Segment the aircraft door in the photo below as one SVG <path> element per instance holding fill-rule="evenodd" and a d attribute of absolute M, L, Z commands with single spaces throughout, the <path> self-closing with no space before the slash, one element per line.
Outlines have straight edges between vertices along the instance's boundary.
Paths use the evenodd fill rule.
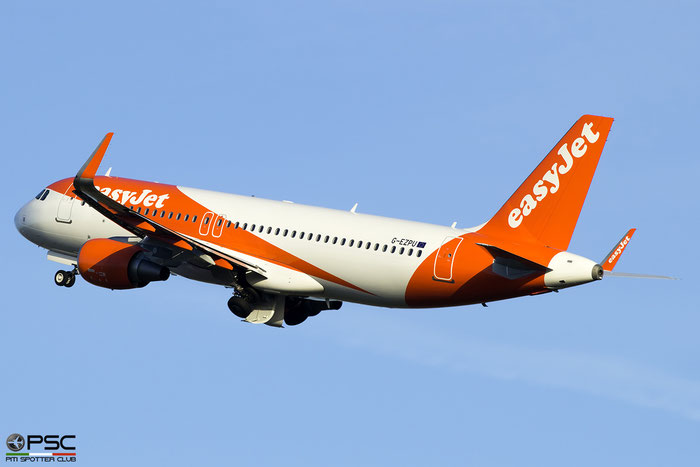
<path fill-rule="evenodd" d="M 433 279 L 435 280 L 447 282 L 453 282 L 453 277 L 452 279 L 454 260 L 458 249 L 463 239 L 460 237 L 455 237 L 451 236 L 445 238 L 436 256 L 434 267 L 434 272 Z"/>
<path fill-rule="evenodd" d="M 57 210 L 56 219 L 57 222 L 68 223 L 72 223 L 71 217 L 72 213 L 72 209 L 75 199 L 69 195 L 72 194 L 73 185 L 72 182 L 59 201 Z"/>
<path fill-rule="evenodd" d="M 226 221 L 226 216 L 220 215 L 221 216 L 216 216 L 216 220 L 212 221 L 214 225 L 212 227 L 211 232 L 212 236 L 217 238 L 221 237 Z"/>
<path fill-rule="evenodd" d="M 200 236 L 205 236 L 209 234 L 210 228 L 215 215 L 213 212 L 208 211 L 202 218 L 199 229 Z"/>

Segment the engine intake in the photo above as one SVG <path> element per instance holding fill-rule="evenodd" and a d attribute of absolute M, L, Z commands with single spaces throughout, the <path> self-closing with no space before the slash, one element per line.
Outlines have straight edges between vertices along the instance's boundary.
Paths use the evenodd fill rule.
<path fill-rule="evenodd" d="M 118 241 L 107 239 L 92 239 L 83 245 L 78 256 L 78 268 L 81 275 L 88 282 L 94 285 L 111 289 L 128 289 L 142 287 L 153 281 L 163 281 L 169 279 L 170 273 L 168 268 L 157 264 L 147 259 L 145 252 L 140 246 L 126 244 Z"/>

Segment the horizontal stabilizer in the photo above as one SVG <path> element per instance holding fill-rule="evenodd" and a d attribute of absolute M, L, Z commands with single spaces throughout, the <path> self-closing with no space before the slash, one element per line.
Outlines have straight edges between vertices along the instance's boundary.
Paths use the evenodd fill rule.
<path fill-rule="evenodd" d="M 516 254 L 495 246 L 481 243 L 476 244 L 486 249 L 494 257 L 494 262 L 492 266 L 494 273 L 509 279 L 518 279 L 534 273 L 543 274 L 551 271 L 548 267 L 535 262 Z"/>
<path fill-rule="evenodd" d="M 602 260 L 600 264 L 602 265 L 604 271 L 609 272 L 613 270 L 621 255 L 627 246 L 636 229 L 632 228 L 627 232 L 613 248 L 607 256 Z"/>
<path fill-rule="evenodd" d="M 656 275 L 641 274 L 633 273 L 611 272 L 606 270 L 604 274 L 605 276 L 620 277 L 636 278 L 653 279 L 678 280 L 678 278 L 668 276 Z"/>

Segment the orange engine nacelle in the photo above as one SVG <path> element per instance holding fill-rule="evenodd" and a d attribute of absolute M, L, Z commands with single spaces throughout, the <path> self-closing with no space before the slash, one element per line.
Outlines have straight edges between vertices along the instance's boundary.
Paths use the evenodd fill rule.
<path fill-rule="evenodd" d="M 109 239 L 94 239 L 86 242 L 79 251 L 78 260 L 78 268 L 81 276 L 88 282 L 94 285 L 111 289 L 128 289 L 142 287 L 153 281 L 160 281 L 168 279 L 170 272 L 168 268 L 154 263 L 147 259 L 143 249 L 136 245 L 132 245 Z"/>

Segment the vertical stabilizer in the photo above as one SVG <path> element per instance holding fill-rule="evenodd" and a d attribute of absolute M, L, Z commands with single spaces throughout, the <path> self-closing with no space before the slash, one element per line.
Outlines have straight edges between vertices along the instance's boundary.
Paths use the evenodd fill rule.
<path fill-rule="evenodd" d="M 567 249 L 613 121 L 612 118 L 588 115 L 583 115 L 571 128 L 489 222 L 479 232 L 491 236 L 541 244 L 562 250 Z"/>

